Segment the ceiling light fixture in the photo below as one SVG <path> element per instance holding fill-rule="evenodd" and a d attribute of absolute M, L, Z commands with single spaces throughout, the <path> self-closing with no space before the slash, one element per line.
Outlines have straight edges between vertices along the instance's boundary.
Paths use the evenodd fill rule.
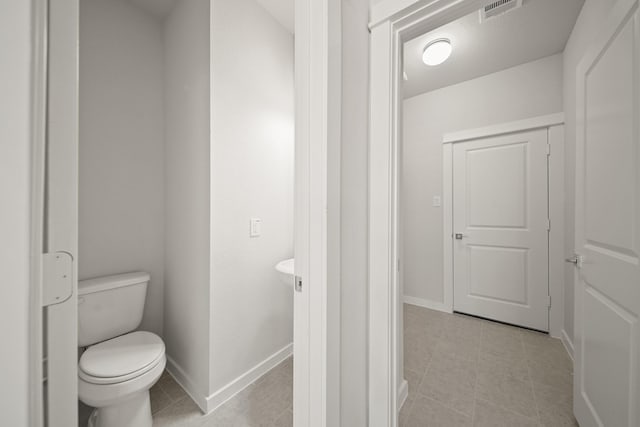
<path fill-rule="evenodd" d="M 445 38 L 441 38 L 428 43 L 424 49 L 422 57 L 423 62 L 427 65 L 431 66 L 435 66 L 441 64 L 447 60 L 451 54 L 452 50 L 451 40 Z"/>

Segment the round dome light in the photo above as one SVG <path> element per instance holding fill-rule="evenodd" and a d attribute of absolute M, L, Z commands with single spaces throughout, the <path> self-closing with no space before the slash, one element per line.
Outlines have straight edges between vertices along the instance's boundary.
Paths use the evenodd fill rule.
<path fill-rule="evenodd" d="M 449 39 L 438 39 L 428 43 L 423 52 L 422 59 L 425 64 L 431 66 L 435 66 L 441 64 L 448 59 L 452 51 L 452 47 L 451 43 Z"/>

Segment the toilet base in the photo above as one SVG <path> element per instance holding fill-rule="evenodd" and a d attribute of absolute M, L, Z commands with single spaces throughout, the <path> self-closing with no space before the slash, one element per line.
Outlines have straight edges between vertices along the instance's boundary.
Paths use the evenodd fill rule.
<path fill-rule="evenodd" d="M 88 427 L 152 427 L 152 418 L 149 394 L 148 389 L 129 397 L 126 401 L 113 405 L 95 409 L 89 418 Z"/>

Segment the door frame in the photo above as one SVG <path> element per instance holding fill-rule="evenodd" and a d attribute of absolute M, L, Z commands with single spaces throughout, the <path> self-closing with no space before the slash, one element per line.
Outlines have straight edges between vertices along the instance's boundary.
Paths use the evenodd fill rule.
<path fill-rule="evenodd" d="M 334 286 L 328 293 L 328 277 L 335 267 L 328 264 L 327 237 L 339 232 L 339 223 L 328 222 L 327 207 L 330 197 L 335 197 L 337 181 L 329 182 L 330 174 L 340 163 L 328 153 L 340 143 L 340 43 L 340 4 L 339 0 L 296 0 L 296 180 L 300 183 L 296 191 L 296 245 L 297 249 L 296 274 L 303 279 L 303 292 L 295 294 L 300 303 L 294 317 L 298 332 L 295 347 L 294 414 L 296 426 L 305 427 L 331 425 L 339 414 L 339 368 L 327 353 L 339 344 L 339 322 L 328 322 L 341 312 Z M 47 248 L 38 237 L 49 231 L 44 224 L 43 210 L 45 197 L 46 116 L 45 103 L 51 101 L 46 84 L 51 78 L 51 59 L 47 60 L 52 37 L 46 38 L 53 18 L 57 28 L 68 30 L 56 35 L 58 44 L 55 68 L 56 77 L 62 80 L 55 94 L 68 101 L 72 113 L 77 109 L 77 96 L 60 96 L 74 91 L 70 89 L 77 80 L 77 66 L 65 62 L 78 46 L 77 20 L 79 2 L 62 0 L 34 0 L 34 95 L 31 100 L 33 117 L 32 200 L 32 254 L 30 293 L 31 346 L 30 351 L 30 409 L 34 427 L 40 427 L 44 418 L 42 376 L 43 351 L 42 298 L 43 288 L 42 265 L 43 253 Z M 63 360 L 64 368 L 58 375 L 68 377 L 63 385 L 68 393 L 59 394 L 70 402 L 77 402 L 77 362 L 75 356 Z M 65 146 L 56 152 L 57 161 L 76 163 L 77 137 L 59 142 Z M 72 255 L 76 253 L 77 230 L 66 234 L 60 227 L 55 243 L 70 243 Z M 77 129 L 77 115 L 67 114 L 60 123 L 61 131 L 73 134 L 73 128 Z M 64 404 L 60 411 L 75 420 L 77 411 Z M 73 165 L 64 179 L 72 180 L 77 171 Z M 73 297 L 69 302 L 74 317 L 77 304 Z M 61 200 L 58 208 L 69 207 L 69 200 Z M 48 424 L 52 426 L 75 424 L 63 421 Z M 74 342 L 76 334 L 71 332 L 69 339 Z M 77 221 L 75 215 L 70 215 L 68 221 Z M 77 352 L 77 345 L 73 345 L 73 353 Z M 73 194 L 75 185 L 70 185 Z"/>
<path fill-rule="evenodd" d="M 29 425 L 38 427 L 44 424 L 52 427 L 77 425 L 77 266 L 75 262 L 77 251 L 77 147 L 78 13 L 78 0 L 33 0 L 32 29 L 33 42 L 30 110 L 31 120 L 30 254 L 29 313 Z M 57 265 L 53 258 L 68 261 Z"/>
<path fill-rule="evenodd" d="M 402 46 L 404 41 L 439 27 L 475 11 L 487 4 L 491 0 L 385 0 L 372 6 L 370 20 L 370 105 L 369 148 L 369 362 L 368 370 L 369 382 L 369 422 L 371 427 L 397 427 L 399 407 L 403 403 L 398 401 L 399 389 L 404 383 L 401 367 L 402 336 L 401 327 L 402 303 L 399 280 L 399 231 L 398 226 L 399 198 L 399 156 L 401 140 L 401 129 L 399 125 L 402 112 L 401 82 L 402 78 Z"/>
<path fill-rule="evenodd" d="M 44 235 L 42 261 L 42 304 L 47 306 L 44 310 L 45 321 L 43 331 L 46 353 L 47 378 L 45 424 L 52 427 L 76 425 L 78 421 L 77 376 L 77 266 L 78 230 L 78 116 L 79 0 L 46 0 L 48 4 L 46 27 L 46 73 L 47 77 L 46 98 L 46 107 L 34 105 L 38 108 L 46 108 L 46 143 L 44 148 L 46 158 L 44 194 Z M 52 255 L 57 259 L 68 259 L 62 288 L 56 274 L 57 268 L 46 269 L 48 256 Z"/>
<path fill-rule="evenodd" d="M 302 279 L 302 291 L 294 293 L 294 425 L 298 427 L 323 427 L 337 424 L 340 415 L 339 362 L 335 360 L 340 338 L 340 317 L 339 281 L 332 280 L 339 268 L 335 263 L 335 252 L 328 254 L 340 231 L 340 224 L 330 218 L 336 208 L 333 204 L 339 191 L 339 180 L 334 179 L 340 167 L 339 156 L 340 132 L 341 96 L 341 48 L 341 4 L 339 0 L 295 0 L 295 129 L 295 210 L 295 280 Z M 327 211 L 331 203 L 332 211 Z"/>
<path fill-rule="evenodd" d="M 33 7 L 33 44 L 32 61 L 31 130 L 32 134 L 31 147 L 31 187 L 30 250 L 31 254 L 29 292 L 29 426 L 41 427 L 44 419 L 44 392 L 43 381 L 45 377 L 43 350 L 43 344 L 42 269 L 42 261 L 44 250 L 45 165 L 46 152 L 47 103 L 47 62 L 48 2 L 44 0 L 37 0 L 32 3 Z"/>
<path fill-rule="evenodd" d="M 556 338 L 562 338 L 564 333 L 564 189 L 564 113 L 558 113 L 549 115 L 541 116 L 483 127 L 447 133 L 443 135 L 443 235 L 444 261 L 444 309 L 449 312 L 453 311 L 453 294 L 454 288 L 453 265 L 454 258 L 453 239 L 453 144 L 476 139 L 542 129 L 547 129 L 547 142 L 550 148 L 547 166 L 548 188 L 548 216 L 550 223 L 548 239 L 548 259 L 549 273 L 548 280 L 550 303 L 548 318 L 549 335 Z"/>

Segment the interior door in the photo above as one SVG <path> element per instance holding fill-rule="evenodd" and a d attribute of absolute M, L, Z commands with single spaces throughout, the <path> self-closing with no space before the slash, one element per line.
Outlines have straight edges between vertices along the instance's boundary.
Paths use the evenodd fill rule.
<path fill-rule="evenodd" d="M 548 193 L 547 161 L 548 145 L 547 130 L 544 129 L 455 143 L 453 149 L 453 203 L 454 311 L 465 313 L 544 331 L 548 331 Z"/>
<path fill-rule="evenodd" d="M 575 327 L 574 411 L 580 426 L 640 426 L 640 328 L 638 324 L 640 313 L 640 134 L 640 25 L 637 0 L 619 0 L 615 6 L 596 42 L 578 67 L 577 85 L 576 232 L 576 248 Z"/>

